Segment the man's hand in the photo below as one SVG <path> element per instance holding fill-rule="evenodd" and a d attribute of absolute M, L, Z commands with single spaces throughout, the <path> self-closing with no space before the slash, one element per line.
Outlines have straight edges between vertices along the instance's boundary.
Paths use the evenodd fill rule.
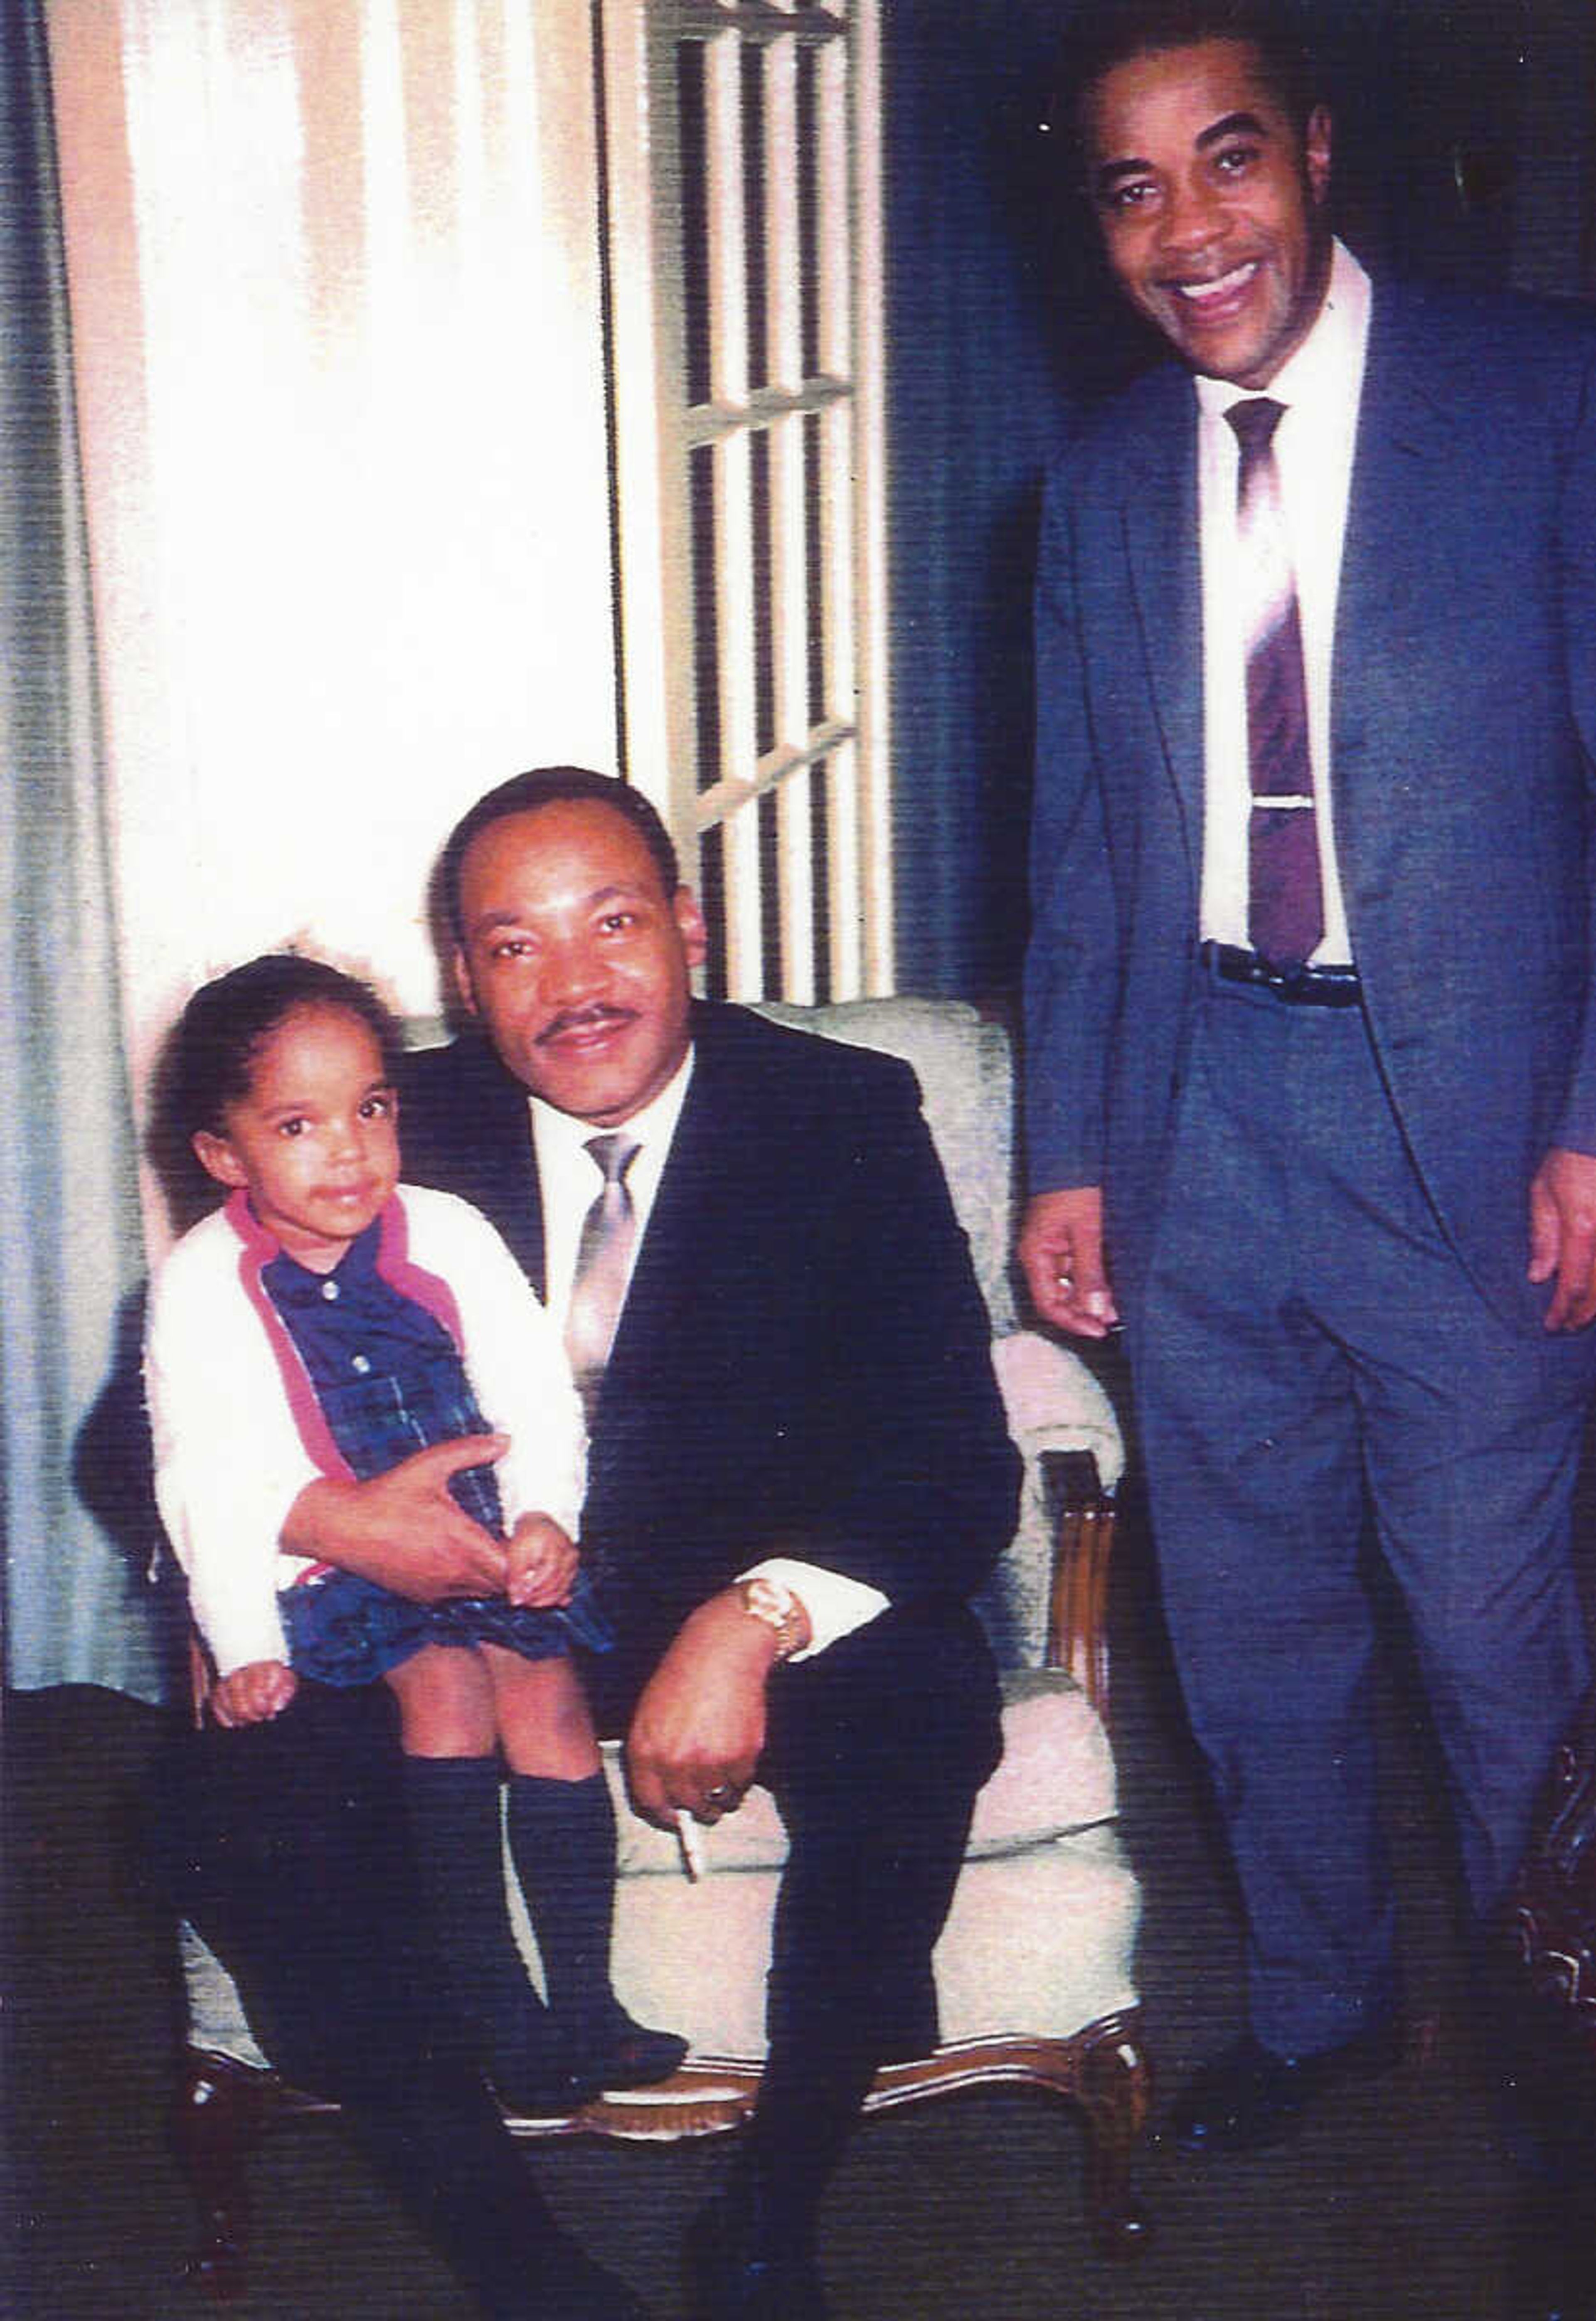
<path fill-rule="evenodd" d="M 625 1750 L 629 1789 L 636 1811 L 659 1826 L 670 1827 L 679 1807 L 710 1824 L 736 1807 L 752 1779 L 766 1733 L 765 1682 L 776 1656 L 778 1640 L 772 1628 L 748 1614 L 734 1590 L 726 1590 L 700 1606 L 684 1624 L 641 1697 L 632 1722 Z"/>
<path fill-rule="evenodd" d="M 1546 1330 L 1573 1332 L 1585 1327 L 1596 1315 L 1596 1157 L 1562 1148 L 1551 1149 L 1531 1184 L 1529 1201 L 1529 1281 L 1538 1284 L 1555 1278 L 1555 1292 L 1543 1321 Z"/>
<path fill-rule="evenodd" d="M 262 1661 L 237 1668 L 211 1688 L 208 1705 L 215 1723 L 229 1729 L 270 1720 L 288 1706 L 297 1690 L 297 1679 L 287 1664 L 278 1661 Z"/>
<path fill-rule="evenodd" d="M 415 1453 L 381 1476 L 357 1484 L 322 1479 L 306 1486 L 295 1501 L 281 1535 L 286 1548 L 363 1577 L 410 1600 L 430 1604 L 454 1596 L 504 1596 L 507 1574 L 506 1548 L 463 1512 L 448 1492 L 449 1479 L 458 1470 L 499 1460 L 509 1447 L 506 1436 L 464 1437 Z"/>
<path fill-rule="evenodd" d="M 1103 1262 L 1102 1188 L 1092 1187 L 1058 1190 L 1036 1196 L 1026 1209 L 1017 1249 L 1034 1305 L 1042 1319 L 1070 1333 L 1098 1339 L 1105 1337 L 1119 1317 Z"/>
<path fill-rule="evenodd" d="M 523 1607 L 543 1609 L 555 1608 L 570 1601 L 579 1562 L 578 1549 L 562 1526 L 546 1514 L 524 1514 L 515 1525 L 509 1543 L 506 1592 L 511 1603 Z"/>

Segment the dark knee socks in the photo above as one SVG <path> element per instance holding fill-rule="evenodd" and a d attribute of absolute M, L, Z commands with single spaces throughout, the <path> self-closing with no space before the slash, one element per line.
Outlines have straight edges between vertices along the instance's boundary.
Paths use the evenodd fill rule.
<path fill-rule="evenodd" d="M 513 1934 L 507 1912 L 501 1841 L 499 1764 L 497 1757 L 405 1760 L 406 1789 L 419 1875 L 434 1945 L 442 1961 L 451 2001 L 472 2039 L 484 2067 L 508 2100 L 518 2101 L 527 2080 L 552 2069 L 551 2030 Z"/>
<path fill-rule="evenodd" d="M 512 1858 L 539 1947 L 548 2001 L 562 2047 L 575 2067 L 593 2061 L 612 2045 L 628 2025 L 611 1987 L 609 1964 L 616 1880 L 616 1823 L 607 1785 L 602 1771 L 575 1781 L 513 1774 L 508 1784 L 507 1825 Z"/>

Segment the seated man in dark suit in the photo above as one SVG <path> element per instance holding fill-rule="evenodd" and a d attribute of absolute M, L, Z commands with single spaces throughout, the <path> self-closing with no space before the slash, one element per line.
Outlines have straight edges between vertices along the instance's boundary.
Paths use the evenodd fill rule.
<path fill-rule="evenodd" d="M 1018 1472 L 990 1363 L 988 1321 L 907 1067 L 689 997 L 706 931 L 658 818 L 636 792 L 597 775 L 561 768 L 517 777 L 479 802 L 453 833 L 442 864 L 460 994 L 482 1032 L 416 1059 L 402 1096 L 406 1176 L 470 1199 L 496 1223 L 564 1328 L 589 1402 L 592 1451 L 582 1544 L 619 1641 L 588 1672 L 603 1730 L 625 1734 L 628 1781 L 640 1811 L 662 1825 L 734 1813 L 755 1775 L 774 1790 L 790 1836 L 769 1989 L 770 2058 L 742 2164 L 692 2235 L 702 2312 L 716 2316 L 823 2314 L 812 2237 L 819 2198 L 876 2068 L 935 2043 L 931 1952 L 951 1899 L 976 1793 L 999 1755 L 998 1692 L 990 1657 L 967 1600 L 1013 1533 Z M 436 1452 L 370 1484 L 311 1483 L 290 1516 L 289 1542 L 421 1599 L 502 1585 L 502 1552 L 455 1508 Z"/>

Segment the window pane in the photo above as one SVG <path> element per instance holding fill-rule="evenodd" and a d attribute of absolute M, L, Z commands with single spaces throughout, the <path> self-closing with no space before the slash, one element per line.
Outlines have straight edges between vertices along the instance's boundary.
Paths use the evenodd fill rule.
<path fill-rule="evenodd" d="M 772 520 L 771 478 L 771 438 L 765 430 L 755 432 L 751 441 L 752 505 L 754 606 L 755 749 L 762 757 L 774 748 L 777 742 L 772 617 Z"/>
<path fill-rule="evenodd" d="M 688 400 L 694 404 L 708 401 L 710 391 L 710 290 L 707 196 L 708 169 L 705 52 L 699 41 L 683 41 L 677 50 L 679 156 L 679 159 L 682 316 Z"/>
<path fill-rule="evenodd" d="M 776 793 L 766 790 L 757 801 L 759 839 L 762 957 L 764 993 L 780 994 L 783 988 L 783 946 L 780 906 L 780 886 Z"/>
<path fill-rule="evenodd" d="M 746 43 L 742 51 L 743 142 L 748 381 L 754 390 L 768 384 L 771 377 L 767 320 L 766 232 L 766 189 L 764 171 L 764 118 L 763 50 L 758 44 Z"/>
<path fill-rule="evenodd" d="M 823 441 L 821 419 L 814 414 L 805 416 L 803 429 L 804 492 L 806 520 L 806 550 L 809 612 L 807 646 L 808 715 L 811 724 L 820 723 L 827 715 L 823 502 Z"/>
<path fill-rule="evenodd" d="M 701 793 L 720 778 L 721 733 L 719 691 L 719 629 L 717 605 L 715 505 L 716 479 L 714 449 L 706 445 L 691 452 L 689 462 L 689 503 L 692 567 L 694 711 L 694 767 L 697 790 Z"/>
<path fill-rule="evenodd" d="M 704 971 L 706 992 L 712 998 L 726 997 L 726 938 L 723 829 L 718 824 L 704 832 L 701 842 L 699 861 L 699 899 L 708 932 L 708 957 Z"/>
<path fill-rule="evenodd" d="M 811 813 L 811 845 L 813 869 L 814 969 L 816 1004 L 825 1005 L 832 998 L 831 904 L 829 838 L 830 802 L 830 761 L 823 759 L 810 769 Z"/>
<path fill-rule="evenodd" d="M 799 43 L 798 58 L 798 200 L 802 361 L 805 378 L 813 378 L 820 369 L 818 142 L 819 122 L 817 56 L 812 47 Z"/>

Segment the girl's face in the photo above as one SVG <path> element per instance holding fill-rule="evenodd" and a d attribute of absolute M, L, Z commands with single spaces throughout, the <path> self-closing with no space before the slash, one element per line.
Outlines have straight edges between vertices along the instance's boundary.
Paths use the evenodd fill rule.
<path fill-rule="evenodd" d="M 193 1137 L 194 1149 L 207 1171 L 223 1185 L 247 1187 L 257 1218 L 299 1263 L 316 1272 L 331 1272 L 351 1242 L 378 1215 L 395 1190 L 400 1170 L 395 1091 L 386 1079 L 379 1043 L 358 1015 L 335 1005 L 314 1004 L 295 1008 L 262 1042 L 255 1055 L 248 1094 L 227 1107 L 222 1135 L 202 1131 Z"/>

